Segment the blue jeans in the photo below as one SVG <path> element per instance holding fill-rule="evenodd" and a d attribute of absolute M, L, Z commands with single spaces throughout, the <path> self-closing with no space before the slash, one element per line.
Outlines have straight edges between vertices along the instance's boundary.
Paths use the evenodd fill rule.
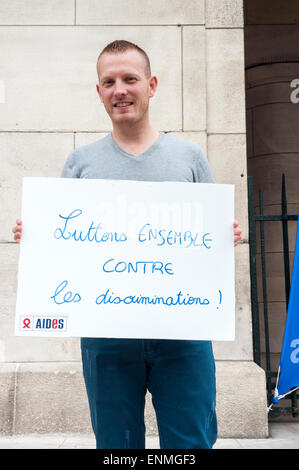
<path fill-rule="evenodd" d="M 157 419 L 161 449 L 211 449 L 217 438 L 217 422 L 215 408 L 216 401 L 215 368 L 211 342 L 205 341 L 96 338 L 81 338 L 81 344 L 84 378 L 89 402 L 92 426 L 95 434 L 97 449 L 145 449 L 145 435 L 144 412 L 146 389 L 150 391 Z"/>

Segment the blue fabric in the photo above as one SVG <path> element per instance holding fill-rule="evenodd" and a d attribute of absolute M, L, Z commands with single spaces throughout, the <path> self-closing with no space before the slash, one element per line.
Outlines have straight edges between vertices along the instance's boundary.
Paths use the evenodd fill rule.
<path fill-rule="evenodd" d="M 215 442 L 217 437 L 215 366 L 211 342 L 207 341 L 91 338 L 81 338 L 81 345 L 84 376 L 90 409 L 92 424 L 96 439 L 97 448 L 108 449 L 122 448 L 145 449 L 145 435 L 144 412 L 146 389 L 152 394 L 152 399 L 156 414 L 160 440 L 160 449 L 182 449 L 211 448 Z"/>
<path fill-rule="evenodd" d="M 280 362 L 280 373 L 277 387 L 278 395 L 283 395 L 295 387 L 299 387 L 299 224 L 297 224 L 297 232 L 292 274 L 292 278 L 286 323 Z M 277 399 L 272 401 L 276 403 Z"/>

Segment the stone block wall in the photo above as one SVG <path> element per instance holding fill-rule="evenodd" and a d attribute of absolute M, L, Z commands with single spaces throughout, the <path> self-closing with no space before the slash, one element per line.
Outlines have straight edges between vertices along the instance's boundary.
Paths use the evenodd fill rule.
<path fill-rule="evenodd" d="M 111 124 L 96 92 L 96 60 L 103 47 L 113 39 L 126 39 L 136 43 L 148 52 L 152 65 L 152 73 L 158 76 L 158 90 L 151 102 L 151 118 L 155 128 L 199 143 L 207 154 L 217 183 L 235 183 L 236 217 L 243 229 L 244 242 L 236 250 L 236 340 L 232 342 L 218 342 L 214 344 L 215 358 L 223 368 L 227 361 L 237 361 L 246 377 L 250 363 L 254 376 L 256 369 L 252 362 L 252 350 L 247 209 L 243 22 L 243 2 L 239 0 L 126 0 L 112 0 L 108 3 L 100 0 L 1 0 L 0 5 L 0 150 L 1 171 L 0 176 L 0 320 L 2 327 L 0 333 L 0 353 L 1 373 L 6 377 L 1 389 L 0 410 L 6 417 L 1 432 L 22 432 L 70 429 L 79 430 L 80 426 L 67 424 L 72 420 L 76 423 L 76 411 L 73 418 L 66 417 L 62 401 L 57 397 L 57 408 L 64 424 L 56 425 L 45 419 L 45 425 L 28 424 L 31 408 L 21 418 L 19 411 L 31 384 L 35 387 L 37 375 L 46 378 L 46 384 L 56 384 L 49 377 L 63 376 L 68 382 L 67 390 L 74 392 L 79 408 L 87 413 L 85 392 L 81 382 L 78 395 L 78 374 L 80 370 L 79 339 L 25 338 L 13 336 L 19 246 L 13 242 L 11 229 L 21 212 L 21 196 L 22 178 L 26 176 L 59 177 L 68 154 L 75 148 L 102 137 L 111 130 Z M 264 408 L 265 400 L 261 377 L 258 371 L 257 386 L 253 391 L 252 404 L 257 397 L 261 405 L 258 411 L 264 424 L 256 432 L 264 436 L 267 431 Z M 225 413 L 220 413 L 220 433 L 227 436 L 230 420 Z M 40 385 L 40 394 L 54 397 L 54 391 Z M 243 436 L 249 433 L 245 423 L 241 424 Z M 225 400 L 225 392 L 219 394 L 220 400 Z M 149 417 L 149 429 L 154 429 L 152 422 Z M 224 375 L 219 374 L 219 388 Z M 67 373 L 73 366 L 76 373 Z M 218 407 L 225 410 L 221 402 Z"/>

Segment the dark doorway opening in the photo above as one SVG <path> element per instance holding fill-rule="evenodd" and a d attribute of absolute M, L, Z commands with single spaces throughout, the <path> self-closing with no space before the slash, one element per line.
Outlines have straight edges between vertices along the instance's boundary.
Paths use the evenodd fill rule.
<path fill-rule="evenodd" d="M 255 359 L 265 369 L 267 376 L 268 394 L 272 393 L 270 388 L 274 386 L 280 358 L 287 308 L 289 279 L 286 271 L 285 230 L 288 236 L 288 246 L 289 272 L 291 277 L 294 252 L 299 204 L 299 22 L 299 2 L 295 0 L 244 0 L 244 10 L 246 109 L 247 158 L 248 176 L 252 177 L 252 208 L 254 216 L 260 215 L 260 199 L 262 194 L 263 213 L 270 218 L 263 221 L 262 234 L 261 229 L 261 221 L 255 220 L 256 256 L 256 300 L 253 293 L 252 301 L 257 303 L 258 319 L 254 319 L 254 329 L 259 328 L 259 338 L 254 334 Z M 289 399 L 283 400 L 270 412 L 269 419 L 287 419 L 298 416 L 297 395 L 293 394 L 291 407 Z M 293 217 L 282 220 L 274 219 L 282 214 L 282 180 L 283 174 L 285 179 L 285 198 L 287 206 L 286 212 Z M 265 310 L 268 316 L 265 322 Z M 259 348 L 258 359 L 256 353 Z"/>

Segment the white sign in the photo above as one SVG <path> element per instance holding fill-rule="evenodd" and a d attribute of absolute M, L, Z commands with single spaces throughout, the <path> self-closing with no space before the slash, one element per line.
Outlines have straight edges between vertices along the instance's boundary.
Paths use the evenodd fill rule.
<path fill-rule="evenodd" d="M 154 182 L 52 178 L 23 178 L 22 216 L 23 230 L 20 248 L 15 334 L 24 336 L 95 337 L 213 340 L 234 340 L 235 299 L 234 294 L 234 236 L 233 231 L 234 209 L 234 185 L 226 185 L 172 182 Z"/>

